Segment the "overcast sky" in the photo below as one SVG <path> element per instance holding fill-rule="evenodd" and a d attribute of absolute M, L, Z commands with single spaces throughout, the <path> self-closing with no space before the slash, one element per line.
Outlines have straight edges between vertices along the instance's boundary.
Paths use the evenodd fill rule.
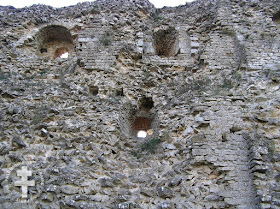
<path fill-rule="evenodd" d="M 25 7 L 26 6 L 30 6 L 34 4 L 44 4 L 49 5 L 55 7 L 61 7 L 65 6 L 74 5 L 78 3 L 78 2 L 82 2 L 86 0 L 0 0 L 0 5 L 4 6 L 11 5 L 17 8 Z M 160 8 L 164 6 L 174 6 L 183 5 L 187 2 L 191 2 L 194 0 L 151 0 L 149 1 L 155 5 L 155 7 Z"/>

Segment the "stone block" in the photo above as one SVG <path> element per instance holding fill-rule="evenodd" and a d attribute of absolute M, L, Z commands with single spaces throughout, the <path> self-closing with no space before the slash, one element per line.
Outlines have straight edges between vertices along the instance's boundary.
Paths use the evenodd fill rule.
<path fill-rule="evenodd" d="M 198 53 L 198 49 L 191 49 L 191 55 L 194 55 Z"/>
<path fill-rule="evenodd" d="M 159 187 L 157 190 L 158 196 L 162 198 L 172 198 L 174 194 L 173 193 L 172 189 L 171 189 L 167 187 Z"/>
<path fill-rule="evenodd" d="M 191 47 L 192 49 L 196 49 L 199 48 L 199 43 L 195 42 L 191 42 Z"/>
<path fill-rule="evenodd" d="M 200 133 L 202 134 L 199 134 L 193 135 L 191 139 L 194 144 L 197 143 L 201 143 L 206 142 L 206 138 L 204 134 Z"/>
<path fill-rule="evenodd" d="M 65 193 L 66 194 L 78 194 L 79 192 L 79 187 L 78 187 L 71 185 L 65 185 L 60 187 L 61 192 Z"/>

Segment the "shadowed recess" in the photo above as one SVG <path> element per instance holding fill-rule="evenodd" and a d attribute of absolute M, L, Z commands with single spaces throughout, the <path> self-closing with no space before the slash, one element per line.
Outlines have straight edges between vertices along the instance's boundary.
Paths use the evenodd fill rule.
<path fill-rule="evenodd" d="M 69 31 L 66 27 L 57 25 L 49 25 L 51 26 L 47 26 L 41 29 L 36 37 L 38 43 L 42 44 L 40 45 L 46 44 L 50 42 L 56 41 L 63 42 L 67 42 L 72 43 L 73 41 L 72 37 Z"/>
<path fill-rule="evenodd" d="M 279 11 L 275 14 L 274 14 L 273 18 L 272 18 L 274 22 L 279 23 L 280 23 L 280 11 Z"/>
<path fill-rule="evenodd" d="M 58 48 L 56 51 L 54 56 L 56 57 L 67 58 L 68 56 L 68 49 L 66 48 Z"/>
<path fill-rule="evenodd" d="M 154 107 L 154 103 L 151 97 L 145 97 L 141 99 L 141 109 L 149 110 L 153 108 Z"/>
<path fill-rule="evenodd" d="M 155 32 L 153 34 L 154 44 L 156 56 L 157 55 L 165 57 L 169 57 L 176 56 L 178 52 L 178 48 L 176 46 L 176 39 L 177 35 L 176 31 L 174 27 L 165 27 L 155 30 Z"/>
<path fill-rule="evenodd" d="M 145 131 L 149 129 L 150 129 L 150 119 L 148 118 L 143 117 L 139 117 L 135 119 L 133 125 L 134 130 L 138 131 L 142 130 L 146 130 Z"/>
<path fill-rule="evenodd" d="M 38 52 L 37 50 L 38 55 L 43 56 L 48 56 L 55 58 L 59 57 L 63 58 L 67 58 L 69 53 L 73 52 L 74 48 L 74 45 L 72 36 L 70 32 L 66 27 L 57 25 L 51 25 L 43 28 L 37 33 L 36 37 Z"/>

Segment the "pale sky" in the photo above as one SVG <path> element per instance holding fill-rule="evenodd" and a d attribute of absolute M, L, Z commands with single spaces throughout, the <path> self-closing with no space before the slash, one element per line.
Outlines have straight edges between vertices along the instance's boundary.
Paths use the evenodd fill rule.
<path fill-rule="evenodd" d="M 0 4 L 1 6 L 5 6 L 9 5 L 13 6 L 17 8 L 21 8 L 26 6 L 30 6 L 34 4 L 42 4 L 49 5 L 55 7 L 61 7 L 65 6 L 74 5 L 78 3 L 79 2 L 83 2 L 86 0 L 0 0 Z M 194 0 L 150 0 L 151 3 L 155 5 L 155 7 L 160 8 L 164 6 L 174 6 L 183 5 L 187 2 L 191 2 Z M 89 1 L 91 0 L 87 0 Z"/>

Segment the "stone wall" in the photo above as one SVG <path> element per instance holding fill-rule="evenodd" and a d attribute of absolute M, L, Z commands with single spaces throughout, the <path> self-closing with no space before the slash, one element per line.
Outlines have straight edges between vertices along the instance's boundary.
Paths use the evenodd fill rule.
<path fill-rule="evenodd" d="M 280 27 L 279 20 L 280 2 L 275 0 L 240 0 L 199 0 L 179 7 L 156 9 L 148 0 L 98 0 L 57 9 L 43 5 L 34 5 L 26 8 L 0 7 L 0 138 L 0 208 L 141 208 L 146 209 L 261 208 L 280 208 L 280 131 L 279 127 L 280 105 L 279 80 L 280 74 Z M 32 173 L 26 181 L 36 183 L 27 187 L 27 198 L 22 196 L 22 189 L 16 182 L 22 180 L 18 172 L 25 167 Z M 138 128 L 143 126 L 148 135 L 144 138 L 137 137 Z M 59 49 L 69 53 L 69 58 L 61 58 Z"/>

